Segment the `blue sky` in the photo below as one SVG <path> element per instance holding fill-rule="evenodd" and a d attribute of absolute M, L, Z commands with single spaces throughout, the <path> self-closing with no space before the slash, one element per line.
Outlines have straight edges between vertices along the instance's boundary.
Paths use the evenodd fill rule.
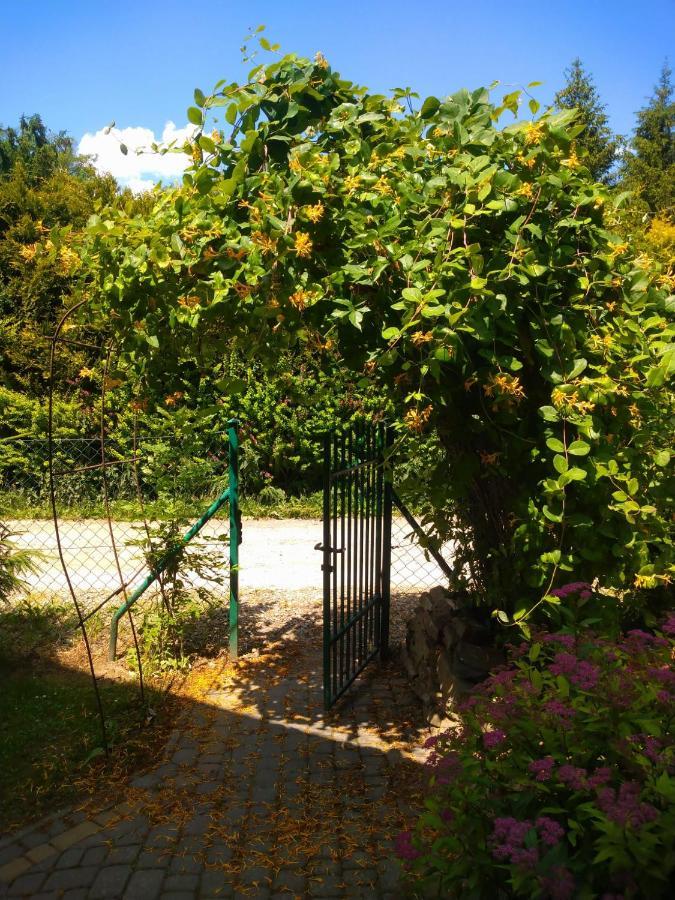
<path fill-rule="evenodd" d="M 249 67 L 242 68 L 239 49 L 248 28 L 265 22 L 269 40 L 282 42 L 282 49 L 312 56 L 318 49 L 347 77 L 382 93 L 392 87 L 410 85 L 422 95 L 445 95 L 463 86 L 473 88 L 497 79 L 510 86 L 543 80 L 537 96 L 545 103 L 563 83 L 563 70 L 577 54 L 594 76 L 614 129 L 625 134 L 632 130 L 634 114 L 651 92 L 665 57 L 675 63 L 675 0 L 509 0 L 472 0 L 468 3 L 446 0 L 331 2 L 327 0 L 208 0 L 204 4 L 172 0 L 32 0 L 0 0 L 0 124 L 14 124 L 21 113 L 39 112 L 50 129 L 65 129 L 79 140 L 86 132 L 95 133 L 114 119 L 121 130 L 134 126 L 161 135 L 168 120 L 182 128 L 195 85 L 207 91 L 219 78 L 238 79 Z"/>

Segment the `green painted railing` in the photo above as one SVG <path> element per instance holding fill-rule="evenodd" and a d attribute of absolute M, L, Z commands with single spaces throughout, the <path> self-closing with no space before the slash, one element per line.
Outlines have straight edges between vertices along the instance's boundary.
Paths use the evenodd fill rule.
<path fill-rule="evenodd" d="M 241 520 L 239 508 L 239 467 L 238 463 L 239 441 L 236 421 L 227 422 L 229 464 L 229 473 L 228 486 L 191 527 L 177 544 L 170 548 L 153 569 L 115 612 L 111 621 L 109 648 L 109 658 L 113 661 L 116 657 L 119 620 L 140 598 L 145 592 L 158 578 L 170 563 L 201 530 L 206 523 L 228 502 L 230 518 L 229 551 L 229 574 L 230 586 L 229 609 L 229 647 L 231 656 L 236 658 L 238 651 L 238 634 L 239 590 L 238 583 L 239 545 L 241 541 Z"/>

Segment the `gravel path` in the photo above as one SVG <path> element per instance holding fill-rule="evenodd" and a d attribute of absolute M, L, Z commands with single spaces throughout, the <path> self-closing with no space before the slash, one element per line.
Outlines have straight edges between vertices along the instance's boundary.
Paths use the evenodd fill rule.
<path fill-rule="evenodd" d="M 242 592 L 267 588 L 287 591 L 311 588 L 322 589 L 321 554 L 313 549 L 322 538 L 322 523 L 318 520 L 278 519 L 244 519 L 240 552 L 240 585 Z M 119 583 L 108 523 L 102 520 L 61 521 L 59 531 L 69 576 L 75 590 L 94 599 L 117 588 Z M 34 590 L 67 596 L 67 582 L 59 561 L 53 523 L 49 520 L 5 522 L 15 535 L 14 541 L 18 546 L 40 551 L 44 555 L 36 573 L 27 579 Z M 410 537 L 410 530 L 403 520 L 394 519 L 392 538 L 392 590 L 412 590 L 430 588 L 444 580 L 435 561 L 426 559 L 424 553 Z M 141 523 L 117 522 L 112 525 L 123 578 L 133 583 L 144 570 L 142 549 L 133 543 L 143 540 L 144 532 Z M 223 556 L 223 567 L 227 566 L 228 548 L 215 539 L 227 528 L 227 520 L 216 520 L 207 524 L 193 544 L 208 547 Z M 196 577 L 195 584 L 207 584 Z M 447 547 L 446 558 L 452 557 Z"/>

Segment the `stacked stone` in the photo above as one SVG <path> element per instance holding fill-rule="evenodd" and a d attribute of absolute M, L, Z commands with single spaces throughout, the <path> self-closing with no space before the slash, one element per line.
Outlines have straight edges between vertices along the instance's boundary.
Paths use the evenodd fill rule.
<path fill-rule="evenodd" d="M 489 628 L 477 622 L 476 616 L 462 605 L 463 596 L 439 586 L 422 595 L 407 626 L 405 645 L 402 651 L 402 658 L 412 689 L 421 702 L 429 723 L 435 726 L 446 726 L 456 721 L 453 711 L 458 699 L 489 674 L 490 670 L 504 661 L 502 653 L 493 646 L 493 635 Z"/>

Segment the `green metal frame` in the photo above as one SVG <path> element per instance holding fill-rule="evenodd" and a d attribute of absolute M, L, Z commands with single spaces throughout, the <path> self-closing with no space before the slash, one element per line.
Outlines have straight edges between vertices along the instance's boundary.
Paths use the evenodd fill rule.
<path fill-rule="evenodd" d="M 229 624 L 230 628 L 229 643 L 230 654 L 236 659 L 238 648 L 239 590 L 238 578 L 239 556 L 239 545 L 241 541 L 241 518 L 239 504 L 239 440 L 236 420 L 230 420 L 227 424 L 229 467 L 228 486 L 184 535 L 179 542 L 168 550 L 155 567 L 125 601 L 114 613 L 110 628 L 109 657 L 112 662 L 116 658 L 119 621 L 157 579 L 170 563 L 201 530 L 206 523 L 228 502 L 230 515 L 229 560 L 230 593 L 229 602 Z"/>
<path fill-rule="evenodd" d="M 388 452 L 392 442 L 392 432 L 381 423 L 365 423 L 352 426 L 343 432 L 331 432 L 324 439 L 323 542 L 316 547 L 323 552 L 323 664 L 324 706 L 329 709 L 343 695 L 367 665 L 377 656 L 387 658 L 389 635 L 392 502 L 391 476 L 387 468 Z"/>

